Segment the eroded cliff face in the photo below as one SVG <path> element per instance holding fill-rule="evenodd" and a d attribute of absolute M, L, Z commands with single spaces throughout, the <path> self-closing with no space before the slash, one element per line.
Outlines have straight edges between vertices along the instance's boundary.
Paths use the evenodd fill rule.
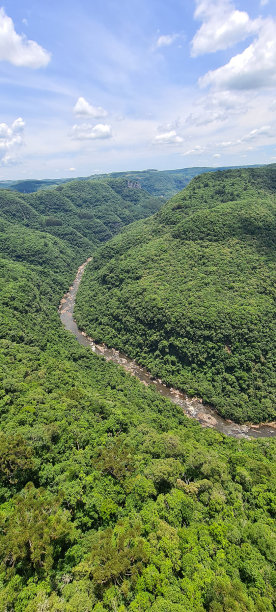
<path fill-rule="evenodd" d="M 128 188 L 133 189 L 141 189 L 141 185 L 139 181 L 129 180 L 128 180 L 127 184 Z"/>

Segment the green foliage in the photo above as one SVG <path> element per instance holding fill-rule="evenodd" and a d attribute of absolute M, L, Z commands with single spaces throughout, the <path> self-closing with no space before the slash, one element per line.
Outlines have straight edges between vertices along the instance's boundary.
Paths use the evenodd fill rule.
<path fill-rule="evenodd" d="M 122 172 L 99 175 L 93 175 L 89 178 L 98 182 L 101 179 L 124 179 L 134 184 L 138 182 L 139 186 L 141 187 L 152 195 L 168 198 L 184 188 L 193 177 L 204 172 L 214 171 L 214 168 L 208 168 L 197 167 L 193 168 L 188 168 L 177 170 L 162 171 L 152 170 L 148 170 L 136 172 Z M 0 182 L 0 189 L 7 189 L 23 193 L 31 193 L 64 185 L 67 183 L 82 183 L 88 180 L 88 179 L 79 178 L 75 180 L 70 179 L 36 180 L 6 181 Z M 81 191 L 82 185 L 79 186 Z"/>
<path fill-rule="evenodd" d="M 19 193 L 0 189 L 0 213 L 3 218 L 12 223 L 19 223 L 30 228 L 51 234 L 64 241 L 67 246 L 73 247 L 83 258 L 92 252 L 97 245 L 111 237 L 127 224 L 156 212 L 162 205 L 162 199 L 151 195 L 145 191 L 128 184 L 128 180 L 122 179 L 72 181 L 62 183 L 53 189 L 40 190 L 35 193 Z"/>
<path fill-rule="evenodd" d="M 73 612 L 180 611 L 189 612 L 246 610 L 272 612 L 275 606 L 275 470 L 275 439 L 239 440 L 228 438 L 185 417 L 181 408 L 159 396 L 154 387 L 146 387 L 112 363 L 108 363 L 80 345 L 61 326 L 57 311 L 59 300 L 70 284 L 86 248 L 52 235 L 44 229 L 58 226 L 32 227 L 20 217 L 16 204 L 13 215 L 1 222 L 3 251 L 0 308 L 1 315 L 0 466 L 0 612 Z M 124 233 L 127 245 L 138 245 L 137 238 L 152 231 L 150 222 Z M 160 343 L 159 351 L 170 356 L 170 346 L 166 338 L 158 341 L 158 334 L 163 324 L 161 318 L 150 341 Z M 105 272 L 107 282 L 120 287 L 122 268 Z M 38 215 L 52 218 L 57 213 L 40 200 Z M 125 259 L 124 272 L 135 279 L 140 263 L 134 269 Z M 150 300 L 158 321 L 160 294 Z M 108 246 L 100 257 L 109 257 L 120 240 Z M 159 262 L 162 269 L 162 253 L 159 249 Z M 145 310 L 145 320 L 152 316 Z"/>
<path fill-rule="evenodd" d="M 12 504 L 3 507 L 0 517 L 0 527 L 2 535 L 0 547 L 0 555 L 3 567 L 7 570 L 8 575 L 18 572 L 19 575 L 28 576 L 34 574 L 48 573 L 64 550 L 74 538 L 74 530 L 68 511 L 61 508 L 58 500 L 42 489 L 35 489 L 34 485 L 30 483 L 14 498 Z"/>
<path fill-rule="evenodd" d="M 221 415 L 239 422 L 275 420 L 275 374 L 275 240 L 276 230 L 275 203 L 276 173 L 275 166 L 258 169 L 248 169 L 219 172 L 196 177 L 185 190 L 170 200 L 154 217 L 131 226 L 99 250 L 86 272 L 78 294 L 75 312 L 79 326 L 97 340 L 120 349 L 137 360 L 166 383 L 185 391 L 190 395 L 199 396 L 214 406 Z"/>
<path fill-rule="evenodd" d="M 201 167 L 183 168 L 182 169 L 159 171 L 154 169 L 150 169 L 136 172 L 135 171 L 127 172 L 116 172 L 104 175 L 96 175 L 89 177 L 92 179 L 99 180 L 99 178 L 121 178 L 126 179 L 130 182 L 137 182 L 143 190 L 144 189 L 152 195 L 158 196 L 167 199 L 171 197 L 181 190 L 184 189 L 193 178 L 203 173 L 214 172 L 215 168 Z"/>
<path fill-rule="evenodd" d="M 0 433 L 0 477 L 3 483 L 10 485 L 24 484 L 29 478 L 32 473 L 34 467 L 34 463 L 32 457 L 32 450 L 26 443 L 25 439 L 21 435 L 17 434 L 8 436 L 1 432 Z"/>

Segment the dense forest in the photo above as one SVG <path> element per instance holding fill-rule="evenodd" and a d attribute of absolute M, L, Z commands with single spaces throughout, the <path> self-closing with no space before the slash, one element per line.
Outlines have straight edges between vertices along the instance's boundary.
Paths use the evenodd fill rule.
<path fill-rule="evenodd" d="M 212 167 L 193 167 L 183 169 L 159 171 L 152 169 L 141 171 L 115 172 L 108 174 L 102 174 L 92 175 L 86 178 L 82 177 L 75 179 L 49 179 L 42 180 L 32 179 L 17 181 L 0 181 L 0 189 L 7 189 L 23 193 L 30 193 L 55 187 L 70 182 L 77 182 L 91 180 L 98 180 L 121 179 L 133 182 L 137 181 L 140 187 L 148 192 L 149 194 L 167 199 L 171 197 L 186 186 L 197 175 L 208 172 L 212 172 L 216 169 Z"/>
<path fill-rule="evenodd" d="M 96 175 L 92 175 L 86 179 L 82 177 L 77 178 L 74 182 L 78 182 L 86 180 L 98 180 L 120 179 L 132 181 L 138 181 L 141 188 L 145 190 L 152 195 L 168 198 L 184 188 L 194 176 L 204 172 L 213 171 L 215 168 L 209 168 L 196 167 L 192 168 L 187 168 L 176 170 L 160 171 L 151 169 L 137 172 L 132 171 L 128 172 L 115 172 L 108 174 Z M 72 179 L 56 179 L 42 180 L 28 179 L 30 180 L 12 181 L 0 181 L 0 189 L 7 189 L 23 193 L 30 193 L 55 187 L 72 181 Z"/>
<path fill-rule="evenodd" d="M 57 186 L 73 179 L 47 179 L 43 180 L 35 179 L 21 179 L 23 180 L 14 181 L 10 180 L 0 181 L 0 189 L 10 190 L 15 191 L 22 193 L 30 193 L 35 192 L 41 189 L 48 189 L 57 187 Z"/>
<path fill-rule="evenodd" d="M 35 193 L 23 194 L 6 190 L 0 190 L 0 203 L 1 217 L 10 222 L 18 222 L 25 227 L 45 232 L 62 240 L 84 256 L 91 253 L 91 249 L 110 238 L 127 224 L 150 215 L 160 209 L 163 203 L 162 199 L 151 195 L 142 189 L 138 189 L 125 179 L 112 179 L 99 181 L 73 181 L 49 190 L 41 190 Z"/>
<path fill-rule="evenodd" d="M 210 167 L 190 167 L 190 168 L 167 170 L 163 170 L 159 171 L 154 169 L 150 169 L 142 171 L 118 172 L 114 172 L 110 174 L 106 174 L 100 175 L 103 178 L 124 178 L 130 180 L 136 180 L 140 183 L 141 187 L 153 195 L 162 197 L 166 199 L 170 198 L 178 192 L 186 187 L 193 178 L 201 174 L 218 170 L 225 170 L 226 168 L 222 167 L 218 168 Z M 91 175 L 90 179 L 99 179 L 99 175 Z"/>
<path fill-rule="evenodd" d="M 122 370 L 82 347 L 61 326 L 57 310 L 60 299 L 73 280 L 77 267 L 87 255 L 94 253 L 98 272 L 111 253 L 121 262 L 124 255 L 115 255 L 115 249 L 127 248 L 124 273 L 133 274 L 127 251 L 134 247 L 140 267 L 140 254 L 150 236 L 160 244 L 158 265 L 162 268 L 167 238 L 181 246 L 182 237 L 174 238 L 172 231 L 184 231 L 183 193 L 172 201 L 151 222 L 136 224 L 97 256 L 96 247 L 131 219 L 125 212 L 133 212 L 133 220 L 150 214 L 156 203 L 120 182 L 109 186 L 113 192 L 106 206 L 107 186 L 100 200 L 101 185 L 82 189 L 69 183 L 61 189 L 25 196 L 1 192 L 1 311 L 0 471 L 0 612 L 147 612 L 273 612 L 275 604 L 276 571 L 275 496 L 275 439 L 245 440 L 226 437 L 187 418 L 181 409 L 158 395 L 154 388 L 144 386 Z M 266 237 L 272 230 L 272 217 L 261 208 L 256 223 L 264 223 Z M 93 211 L 96 225 L 77 220 L 77 211 Z M 264 270 L 268 260 L 267 248 L 258 237 Z M 84 297 L 92 267 L 83 286 Z M 166 239 L 162 246 L 159 225 Z M 194 213 L 187 210 L 187 223 Z M 176 213 L 180 222 L 173 223 Z M 144 259 L 144 270 L 150 264 Z"/>
<path fill-rule="evenodd" d="M 77 297 L 76 312 L 78 324 L 97 340 L 125 351 L 168 384 L 200 397 L 214 406 L 222 416 L 241 422 L 251 421 L 256 422 L 275 420 L 275 291 L 276 165 L 267 168 L 224 171 L 196 177 L 185 190 L 175 196 L 152 218 L 131 226 L 101 249 L 88 268 Z"/>

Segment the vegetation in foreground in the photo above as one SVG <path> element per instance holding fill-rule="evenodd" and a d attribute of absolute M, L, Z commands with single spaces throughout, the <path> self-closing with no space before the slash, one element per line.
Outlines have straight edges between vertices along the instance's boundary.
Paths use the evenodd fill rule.
<path fill-rule="evenodd" d="M 136 359 L 168 384 L 184 390 L 190 395 L 197 395 L 213 405 L 221 415 L 239 422 L 252 421 L 256 423 L 275 419 L 275 357 L 276 353 L 275 312 L 275 214 L 276 166 L 263 168 L 228 171 L 199 176 L 183 191 L 170 200 L 155 216 L 130 227 L 99 250 L 86 272 L 77 296 L 76 313 L 78 324 L 97 340 L 120 349 Z"/>
<path fill-rule="evenodd" d="M 0 541 L 0 612 L 7 612 L 126 612 L 130 611 L 177 612 L 273 612 L 275 603 L 275 558 L 276 546 L 275 523 L 275 439 L 251 441 L 227 438 L 186 418 L 179 408 L 157 395 L 155 389 L 145 387 L 123 371 L 78 345 L 73 336 L 63 330 L 56 311 L 60 298 L 71 282 L 84 254 L 75 245 L 54 236 L 22 225 L 17 218 L 17 222 L 2 221 L 1 319 Z"/>

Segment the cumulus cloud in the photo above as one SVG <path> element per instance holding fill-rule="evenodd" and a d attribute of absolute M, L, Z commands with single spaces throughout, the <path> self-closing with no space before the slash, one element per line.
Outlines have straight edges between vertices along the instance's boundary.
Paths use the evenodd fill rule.
<path fill-rule="evenodd" d="M 107 116 L 107 112 L 101 107 L 97 107 L 93 106 L 83 97 L 79 97 L 74 107 L 73 111 L 77 116 L 81 117 L 85 117 L 102 118 Z"/>
<path fill-rule="evenodd" d="M 16 33 L 12 19 L 6 15 L 4 8 L 0 8 L 0 61 L 6 61 L 16 66 L 23 66 L 36 69 L 45 66 L 49 63 L 51 57 L 49 52 L 42 48 L 37 42 L 27 39 L 24 35 L 20 35 Z"/>
<path fill-rule="evenodd" d="M 160 144 L 180 144 L 183 142 L 183 138 L 177 135 L 176 131 L 175 130 L 171 130 L 157 135 L 155 138 L 155 143 Z"/>
<path fill-rule="evenodd" d="M 243 52 L 232 57 L 229 63 L 215 70 L 210 71 L 199 80 L 199 84 L 204 87 L 210 85 L 218 89 L 228 89 L 245 90 L 272 87 L 276 86 L 276 23 L 271 19 L 265 19 L 262 23 L 258 36 Z"/>
<path fill-rule="evenodd" d="M 195 57 L 202 54 L 214 52 L 228 48 L 240 41 L 246 38 L 257 30 L 259 25 L 259 20 L 251 20 L 246 12 L 237 10 L 229 0 L 196 0 L 196 5 L 195 18 L 199 19 L 204 22 L 195 35 L 192 41 L 191 54 Z"/>
<path fill-rule="evenodd" d="M 179 34 L 175 33 L 174 34 L 160 35 L 156 42 L 156 48 L 158 48 L 172 45 L 175 40 L 179 38 Z"/>
<path fill-rule="evenodd" d="M 111 126 L 106 124 L 98 124 L 94 126 L 90 124 L 84 124 L 86 123 L 78 125 L 74 125 L 72 129 L 72 135 L 74 139 L 81 140 L 86 140 L 107 139 L 112 137 Z"/>
<path fill-rule="evenodd" d="M 4 166 L 9 165 L 14 162 L 15 156 L 18 149 L 23 144 L 24 140 L 24 130 L 25 124 L 22 118 L 20 117 L 9 126 L 9 125 L 5 123 L 0 123 L 0 165 Z"/>

